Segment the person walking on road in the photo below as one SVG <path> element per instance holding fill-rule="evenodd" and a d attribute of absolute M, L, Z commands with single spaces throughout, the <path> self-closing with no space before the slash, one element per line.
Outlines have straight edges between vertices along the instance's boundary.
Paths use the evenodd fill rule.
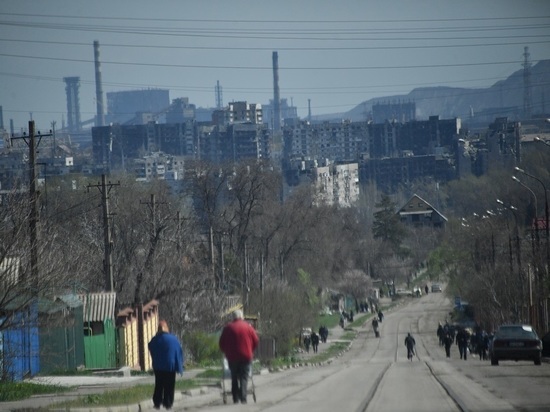
<path fill-rule="evenodd" d="M 311 342 L 312 348 L 314 353 L 318 353 L 318 347 L 320 339 L 318 335 L 313 331 L 312 330 L 311 337 Z"/>
<path fill-rule="evenodd" d="M 377 337 L 377 339 L 380 335 L 379 334 L 379 323 L 377 318 L 375 316 L 372 321 L 372 325 L 374 333 L 375 333 L 375 337 Z"/>
<path fill-rule="evenodd" d="M 160 320 L 158 327 L 158 331 L 148 344 L 148 348 L 150 352 L 152 360 L 152 364 L 155 377 L 155 384 L 153 396 L 154 409 L 160 409 L 161 405 L 170 410 L 174 402 L 175 382 L 176 373 L 183 374 L 183 367 L 184 357 L 182 348 L 176 336 L 170 333 L 166 321 Z"/>
<path fill-rule="evenodd" d="M 312 335 L 308 334 L 303 337 L 304 347 L 306 352 L 309 353 L 309 349 L 311 344 L 311 336 Z"/>
<path fill-rule="evenodd" d="M 412 362 L 412 359 L 415 354 L 415 340 L 411 335 L 409 332 L 404 342 L 407 349 L 407 358 L 411 360 Z"/>
<path fill-rule="evenodd" d="M 463 328 L 461 327 L 458 332 L 456 336 L 456 343 L 458 346 L 460 355 L 460 359 L 468 360 L 467 359 L 468 347 L 469 339 L 469 335 L 467 331 Z"/>
<path fill-rule="evenodd" d="M 443 338 L 443 342 L 445 349 L 447 359 L 448 358 L 450 358 L 450 349 L 453 343 L 453 339 L 450 334 L 448 331 Z"/>
<path fill-rule="evenodd" d="M 252 326 L 244 320 L 243 311 L 237 310 L 232 313 L 233 320 L 225 326 L 220 337 L 219 344 L 220 349 L 226 357 L 231 374 L 231 379 L 232 383 L 231 388 L 234 403 L 247 403 L 247 390 L 248 380 L 251 369 L 251 365 L 255 349 L 257 348 L 259 341 L 258 335 Z"/>
<path fill-rule="evenodd" d="M 322 343 L 326 343 L 327 342 L 328 334 L 328 329 L 326 326 L 322 325 L 319 329 L 319 335 Z"/>

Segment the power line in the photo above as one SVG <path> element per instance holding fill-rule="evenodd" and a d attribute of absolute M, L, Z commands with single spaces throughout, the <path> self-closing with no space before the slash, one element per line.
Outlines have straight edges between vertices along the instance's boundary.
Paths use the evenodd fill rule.
<path fill-rule="evenodd" d="M 416 87 L 428 86 L 432 86 L 433 82 L 422 82 L 420 83 L 397 83 L 376 85 L 334 86 L 312 87 L 285 87 L 284 89 L 287 94 L 292 93 L 317 94 L 334 92 L 338 94 L 347 94 L 382 93 L 402 93 L 395 90 L 395 88 L 404 88 L 408 89 Z M 180 90 L 211 93 L 212 85 L 199 86 L 148 84 L 126 83 L 104 81 L 103 84 L 107 86 L 114 86 L 134 89 L 135 88 L 166 88 L 172 90 Z M 26 79 L 41 80 L 63 83 L 62 78 L 45 76 L 29 75 L 17 73 L 0 72 L 0 76 L 6 76 Z M 225 91 L 253 93 L 272 93 L 272 87 L 243 87 L 233 88 L 224 86 Z M 502 77 L 476 78 L 461 80 L 448 80 L 442 81 L 446 84 L 457 84 L 464 83 L 496 81 L 506 80 L 509 76 Z M 81 84 L 86 84 L 95 85 L 95 80 L 81 80 Z M 385 88 L 394 88 L 393 90 L 382 90 Z"/>
<path fill-rule="evenodd" d="M 509 64 L 517 64 L 522 62 L 522 60 L 512 60 L 508 61 L 467 63 L 443 64 L 396 65 L 364 66 L 344 66 L 338 67 L 334 66 L 322 67 L 315 66 L 293 67 L 280 67 L 279 70 L 289 70 L 293 71 L 298 70 L 318 71 L 335 70 L 369 70 L 408 69 L 431 68 L 456 67 L 465 67 Z M 152 63 L 146 63 L 114 61 L 108 61 L 102 60 L 102 64 L 161 67 L 167 67 L 197 69 L 213 69 L 236 70 L 272 70 L 272 66 L 237 66 L 233 65 L 227 66 L 202 65 L 182 64 Z M 0 53 L 0 56 L 8 57 L 58 61 L 88 63 L 92 63 L 94 60 L 48 57 L 10 54 L 6 53 Z"/>
<path fill-rule="evenodd" d="M 513 42 L 494 43 L 457 44 L 445 45 L 423 45 L 376 46 L 354 46 L 350 47 L 344 46 L 338 46 L 330 47 L 326 46 L 320 47 L 276 47 L 280 51 L 328 51 L 332 50 L 339 51 L 378 50 L 420 49 L 460 48 L 483 47 L 494 47 L 503 46 L 524 45 L 526 41 Z M 207 46 L 157 45 L 102 43 L 102 48 L 107 47 L 135 48 L 144 49 L 191 50 L 200 50 L 204 51 L 211 50 L 230 50 L 253 51 L 271 51 L 274 47 L 257 47 L 251 46 L 241 47 L 229 45 L 225 46 Z M 10 42 L 25 43 L 60 45 L 79 46 L 90 47 L 90 42 L 84 42 L 51 41 L 37 40 L 9 39 L 0 38 L 0 41 Z M 529 41 L 530 44 L 543 44 L 550 43 L 550 40 L 542 40 L 538 41 Z"/>
<path fill-rule="evenodd" d="M 473 36 L 445 37 L 411 37 L 411 34 L 423 33 L 418 30 L 411 31 L 393 31 L 394 34 L 407 34 L 407 37 L 337 37 L 341 35 L 349 35 L 354 33 L 329 31 L 313 33 L 277 32 L 277 37 L 264 31 L 248 31 L 235 35 L 240 32 L 236 29 L 221 31 L 215 31 L 197 28 L 193 29 L 181 29 L 160 27 L 156 28 L 138 27 L 106 26 L 99 26 L 51 23 L 35 23 L 0 21 L 0 26 L 21 27 L 27 29 L 43 29 L 93 32 L 160 36 L 202 38 L 241 39 L 249 41 L 253 38 L 255 40 L 277 40 L 342 41 L 407 41 L 416 40 L 420 41 L 433 40 L 466 40 L 517 38 L 528 38 L 547 37 L 547 34 L 511 35 L 500 33 L 494 36 L 482 36 L 478 34 Z M 453 32 L 467 32 L 504 31 L 509 32 L 513 27 L 493 28 L 456 28 Z M 547 25 L 532 27 L 521 27 L 514 30 L 549 30 Z M 362 35 L 380 35 L 378 31 L 372 32 L 372 30 L 356 33 Z M 449 33 L 451 29 L 441 30 L 431 29 L 429 33 Z M 309 36 L 316 33 L 318 37 L 305 37 L 305 33 Z M 384 35 L 393 33 L 385 30 Z M 300 37 L 293 37 L 300 33 Z"/>
<path fill-rule="evenodd" d="M 247 19 L 228 19 L 164 18 L 145 17 L 147 18 L 122 16 L 58 15 L 18 13 L 6 13 L 0 12 L 0 15 L 24 17 L 55 18 L 78 19 L 93 19 L 122 21 L 126 20 L 130 21 L 189 22 L 197 22 L 204 23 L 208 22 L 215 23 L 279 23 L 297 24 L 314 23 L 320 23 L 324 24 L 329 23 L 343 23 L 347 24 L 352 23 L 401 23 L 410 22 L 414 23 L 425 22 L 452 22 L 491 21 L 531 20 L 547 19 L 550 17 L 546 15 L 540 16 L 484 17 L 452 18 L 422 19 L 373 19 L 319 20 L 303 20 L 299 19 L 291 20 Z"/>

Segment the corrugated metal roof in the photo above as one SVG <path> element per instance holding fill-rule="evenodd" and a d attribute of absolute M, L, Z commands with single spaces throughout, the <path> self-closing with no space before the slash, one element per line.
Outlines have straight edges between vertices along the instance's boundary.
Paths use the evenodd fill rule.
<path fill-rule="evenodd" d="M 115 317 L 116 292 L 105 292 L 103 293 L 97 293 L 83 294 L 79 296 L 83 304 L 83 317 L 85 322 L 103 321 L 110 318 L 114 323 Z"/>

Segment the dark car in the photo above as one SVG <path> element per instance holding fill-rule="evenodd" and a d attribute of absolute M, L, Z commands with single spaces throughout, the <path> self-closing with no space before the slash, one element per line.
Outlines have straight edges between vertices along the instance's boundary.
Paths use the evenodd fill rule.
<path fill-rule="evenodd" d="M 498 365 L 500 360 L 530 360 L 534 361 L 535 365 L 541 365 L 541 360 L 542 342 L 534 330 L 531 325 L 503 325 L 497 331 L 490 346 L 490 356 L 492 365 Z"/>
<path fill-rule="evenodd" d="M 438 292 L 442 292 L 442 289 L 440 285 L 438 284 L 432 284 L 431 289 L 432 293 Z"/>

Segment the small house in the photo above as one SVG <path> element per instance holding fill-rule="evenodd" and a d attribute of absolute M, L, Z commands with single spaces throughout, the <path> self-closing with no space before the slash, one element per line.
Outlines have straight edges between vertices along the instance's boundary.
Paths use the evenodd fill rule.
<path fill-rule="evenodd" d="M 419 196 L 415 194 L 411 198 L 397 213 L 399 216 L 401 222 L 406 225 L 417 227 L 423 227 L 444 228 L 448 219 L 430 204 Z"/>

